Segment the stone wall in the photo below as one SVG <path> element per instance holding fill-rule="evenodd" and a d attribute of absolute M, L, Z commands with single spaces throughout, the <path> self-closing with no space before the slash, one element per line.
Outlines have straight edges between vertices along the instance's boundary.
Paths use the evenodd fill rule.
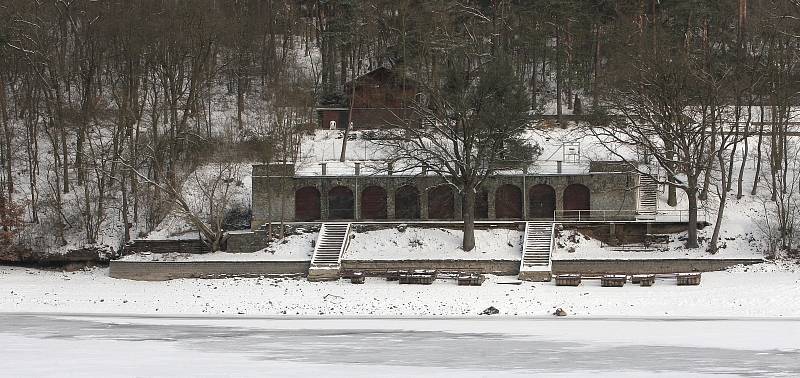
<path fill-rule="evenodd" d="M 602 260 L 593 259 L 589 260 L 552 260 L 552 270 L 554 274 L 578 273 L 583 274 L 660 274 L 688 272 L 697 272 L 720 271 L 732 266 L 743 264 L 747 265 L 764 262 L 760 259 L 653 259 L 631 260 Z"/>
<path fill-rule="evenodd" d="M 442 179 L 434 175 L 426 176 L 388 175 L 372 176 L 271 176 L 263 166 L 255 165 L 253 169 L 252 201 L 253 205 L 253 228 L 258 229 L 270 219 L 276 221 L 282 217 L 288 221 L 294 221 L 295 201 L 294 192 L 303 187 L 312 187 L 318 190 L 320 195 L 321 220 L 329 220 L 328 203 L 328 193 L 334 186 L 345 186 L 353 192 L 355 220 L 361 220 L 360 201 L 360 193 L 368 186 L 379 186 L 387 191 L 387 209 L 388 219 L 394 219 L 396 205 L 394 200 L 396 189 L 408 185 L 415 187 L 419 194 L 419 202 L 421 219 L 428 219 L 428 190 L 444 183 Z M 523 192 L 523 218 L 528 218 L 529 207 L 528 192 L 531 187 L 538 184 L 548 184 L 555 190 L 556 210 L 562 210 L 564 201 L 563 194 L 566 187 L 572 184 L 582 184 L 590 189 L 590 209 L 595 210 L 621 210 L 630 213 L 637 209 L 638 191 L 632 190 L 637 184 L 637 176 L 631 173 L 607 172 L 565 175 L 497 175 L 486 180 L 483 187 L 488 193 L 488 211 L 489 219 L 495 219 L 495 192 L 501 185 L 508 184 L 516 186 Z M 461 200 L 455 197 L 455 218 L 459 220 L 461 212 Z"/>
<path fill-rule="evenodd" d="M 225 262 L 207 261 L 185 262 L 144 262 L 122 261 L 111 261 L 109 265 L 109 276 L 113 278 L 152 281 L 157 281 L 181 278 L 204 278 L 243 277 L 276 276 L 294 275 L 305 276 L 310 266 L 310 261 L 231 261 Z"/>
<path fill-rule="evenodd" d="M 520 260 L 342 260 L 342 272 L 363 272 L 368 275 L 379 276 L 385 275 L 386 271 L 395 270 L 432 269 L 439 271 L 460 272 L 478 272 L 486 274 L 505 275 L 515 275 L 519 274 Z"/>
<path fill-rule="evenodd" d="M 241 261 L 219 262 L 209 261 L 187 262 L 150 262 L 110 261 L 109 275 L 114 278 L 155 281 L 182 278 L 205 278 L 279 276 L 291 275 L 306 276 L 310 265 L 310 261 Z M 719 271 L 735 265 L 761 263 L 761 259 L 644 259 L 642 260 L 552 260 L 552 270 L 554 274 L 577 273 L 586 275 L 597 274 L 666 274 L 670 273 Z M 381 276 L 389 270 L 433 269 L 448 272 L 477 272 L 496 275 L 513 276 L 519 273 L 520 260 L 343 260 L 342 265 L 342 272 L 364 272 L 368 275 Z"/>
<path fill-rule="evenodd" d="M 226 252 L 233 253 L 249 253 L 258 251 L 268 246 L 266 231 L 252 231 L 250 232 L 230 232 Z"/>
<path fill-rule="evenodd" d="M 122 251 L 122 255 L 126 255 L 139 252 L 162 253 L 181 253 L 198 254 L 211 252 L 209 247 L 203 241 L 198 239 L 184 240 L 143 240 L 141 239 L 132 241 L 123 247 Z"/>

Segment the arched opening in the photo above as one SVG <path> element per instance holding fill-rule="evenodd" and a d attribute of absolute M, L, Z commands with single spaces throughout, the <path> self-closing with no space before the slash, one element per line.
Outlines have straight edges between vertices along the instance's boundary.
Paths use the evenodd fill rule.
<path fill-rule="evenodd" d="M 406 185 L 397 189 L 395 193 L 395 219 L 420 219 L 419 191 L 414 186 Z"/>
<path fill-rule="evenodd" d="M 362 191 L 360 200 L 361 204 L 360 210 L 361 212 L 361 218 L 366 219 L 387 219 L 387 195 L 386 190 L 378 186 L 368 186 Z"/>
<path fill-rule="evenodd" d="M 551 186 L 544 184 L 538 184 L 531 187 L 529 191 L 529 217 L 534 219 L 541 218 L 552 219 L 554 216 L 556 201 L 556 196 L 555 191 Z"/>
<path fill-rule="evenodd" d="M 475 214 L 475 219 L 489 219 L 488 210 L 488 191 L 484 189 L 479 189 L 476 194 L 475 199 L 475 204 L 474 208 Z"/>
<path fill-rule="evenodd" d="M 295 197 L 294 201 L 295 211 L 295 221 L 311 221 L 321 219 L 320 208 L 321 210 L 320 201 L 320 192 L 314 187 L 308 186 L 298 189 L 295 193 Z"/>
<path fill-rule="evenodd" d="M 519 187 L 509 184 L 505 184 L 497 188 L 495 195 L 495 215 L 497 219 L 518 218 L 522 218 L 522 192 Z"/>
<path fill-rule="evenodd" d="M 428 217 L 431 219 L 454 219 L 454 198 L 453 189 L 448 185 L 441 185 L 429 190 L 428 195 Z"/>
<path fill-rule="evenodd" d="M 563 201 L 564 209 L 564 215 L 571 217 L 588 217 L 589 215 L 588 210 L 590 210 L 590 191 L 588 187 L 580 184 L 571 184 L 565 188 Z"/>
<path fill-rule="evenodd" d="M 342 186 L 337 186 L 329 190 L 328 197 L 328 203 L 329 219 L 354 219 L 354 200 L 353 193 L 349 188 Z"/>

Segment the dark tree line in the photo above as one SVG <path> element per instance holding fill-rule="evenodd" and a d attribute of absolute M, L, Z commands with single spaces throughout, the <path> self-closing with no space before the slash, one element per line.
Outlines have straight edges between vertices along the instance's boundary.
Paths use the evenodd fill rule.
<path fill-rule="evenodd" d="M 698 126 L 678 119 L 690 111 L 701 118 L 702 139 L 713 147 L 697 156 L 676 150 L 677 142 L 663 137 L 657 148 L 666 176 L 659 179 L 673 188 L 690 188 L 701 199 L 712 194 L 722 171 L 723 193 L 734 187 L 738 198 L 767 185 L 776 203 L 793 189 L 788 174 L 792 147 L 786 132 L 798 93 L 798 46 L 800 7 L 796 0 L 657 1 L 653 0 L 486 0 L 473 1 L 371 0 L 145 0 L 135 1 L 42 0 L 6 2 L 0 6 L 0 150 L 3 209 L 23 204 L 27 221 L 54 231 L 57 244 L 66 244 L 66 235 L 80 230 L 85 243 L 94 243 L 109 224 L 122 224 L 120 240 L 127 240 L 134 231 L 150 231 L 176 203 L 172 189 L 180 188 L 197 165 L 215 160 L 216 151 L 245 150 L 229 159 L 292 160 L 297 138 L 287 136 L 287 130 L 314 123 L 314 103 L 347 103 L 344 83 L 374 68 L 386 66 L 420 82 L 441 84 L 452 78 L 454 63 L 473 73 L 499 56 L 524 93 L 530 109 L 564 115 L 572 113 L 620 113 L 622 108 L 648 99 L 644 84 L 675 79 L 691 85 L 673 89 L 677 100 L 653 113 L 666 120 L 630 118 L 628 128 L 650 121 L 649 126 L 667 134 L 662 124 Z M 752 182 L 742 182 L 745 160 L 755 159 L 759 173 Z M 722 119 L 736 127 L 733 131 L 721 128 Z M 759 135 L 756 145 L 749 145 L 748 135 Z M 688 166 L 697 182 L 689 183 Z"/>

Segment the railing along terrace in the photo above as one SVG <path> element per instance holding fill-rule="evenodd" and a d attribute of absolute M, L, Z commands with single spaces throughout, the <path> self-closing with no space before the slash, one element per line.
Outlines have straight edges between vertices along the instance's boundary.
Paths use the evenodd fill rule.
<path fill-rule="evenodd" d="M 688 210 L 678 209 L 666 209 L 659 210 L 654 214 L 640 214 L 635 210 L 558 210 L 554 211 L 553 219 L 556 221 L 619 221 L 641 219 L 649 219 L 661 221 L 684 222 L 688 222 L 689 218 L 689 214 Z M 704 215 L 698 214 L 698 221 L 704 221 Z"/>

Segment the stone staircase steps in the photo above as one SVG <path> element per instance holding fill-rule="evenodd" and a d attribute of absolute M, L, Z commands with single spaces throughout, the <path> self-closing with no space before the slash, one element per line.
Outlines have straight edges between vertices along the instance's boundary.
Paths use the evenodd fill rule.
<path fill-rule="evenodd" d="M 639 198 L 638 211 L 639 215 L 650 215 L 655 216 L 657 211 L 658 189 L 658 184 L 650 177 L 646 175 L 639 175 Z"/>
<path fill-rule="evenodd" d="M 551 222 L 526 222 L 523 250 L 519 277 L 521 280 L 540 281 L 549 281 L 551 277 L 551 255 L 553 246 L 554 230 L 554 224 Z"/>
<path fill-rule="evenodd" d="M 320 230 L 313 254 L 308 276 L 308 281 L 316 281 L 337 280 L 339 277 L 339 273 L 342 255 L 349 243 L 350 223 L 323 223 Z"/>

